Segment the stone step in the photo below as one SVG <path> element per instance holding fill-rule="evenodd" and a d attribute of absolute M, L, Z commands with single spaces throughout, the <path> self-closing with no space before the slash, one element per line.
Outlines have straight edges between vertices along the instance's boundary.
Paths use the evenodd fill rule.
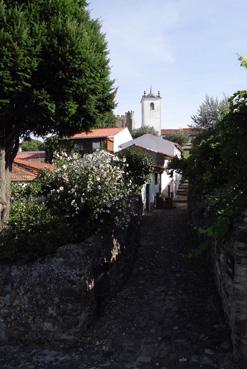
<path fill-rule="evenodd" d="M 184 197 L 178 196 L 173 200 L 176 202 L 187 202 L 187 197 Z"/>
<path fill-rule="evenodd" d="M 188 189 L 190 187 L 186 185 L 181 185 L 180 184 L 179 189 Z"/>

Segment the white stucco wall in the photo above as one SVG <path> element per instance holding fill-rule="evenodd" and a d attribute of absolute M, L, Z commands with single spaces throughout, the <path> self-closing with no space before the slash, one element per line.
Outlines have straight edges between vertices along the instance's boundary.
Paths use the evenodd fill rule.
<path fill-rule="evenodd" d="M 161 193 L 167 195 L 168 191 L 168 185 L 171 185 L 172 179 L 166 171 L 164 171 L 161 176 Z"/>
<path fill-rule="evenodd" d="M 118 133 L 114 136 L 114 147 L 113 145 L 114 152 L 116 152 L 120 150 L 120 145 L 130 141 L 133 139 L 130 133 L 128 128 L 124 128 L 123 130 Z"/>
<path fill-rule="evenodd" d="M 142 126 L 152 126 L 160 135 L 161 131 L 161 98 L 159 97 L 143 97 L 141 101 L 142 107 Z M 154 109 L 153 111 L 150 107 L 151 102 L 152 103 L 154 104 Z"/>
<path fill-rule="evenodd" d="M 156 195 L 159 191 L 159 184 L 155 184 L 155 176 L 153 173 L 149 182 L 149 201 L 151 209 L 154 205 L 156 200 Z M 142 188 L 141 194 L 142 198 L 143 206 L 145 210 L 146 208 L 146 192 L 147 184 L 144 184 Z"/>
<path fill-rule="evenodd" d="M 182 154 L 180 150 L 175 146 L 174 152 L 175 153 L 173 154 L 179 158 L 183 157 L 182 156 Z"/>
<path fill-rule="evenodd" d="M 170 177 L 169 173 L 165 170 L 161 175 L 161 194 L 163 198 L 167 198 L 168 196 L 168 186 L 170 186 L 170 192 L 173 193 L 174 198 L 176 197 L 176 193 L 178 189 L 181 178 L 181 175 L 179 174 L 175 171 L 173 173 L 173 177 Z M 152 175 L 151 179 L 149 183 L 150 187 L 149 192 L 149 199 L 150 207 L 152 208 L 153 204 L 154 206 L 156 202 L 156 196 L 159 192 L 159 183 L 155 185 L 155 174 L 152 174 Z M 146 190 L 147 184 L 144 184 L 141 192 L 142 200 L 144 209 L 146 209 Z"/>
<path fill-rule="evenodd" d="M 173 176 L 171 178 L 170 173 L 173 171 L 168 171 L 167 167 L 168 169 L 169 160 L 165 160 L 164 163 L 164 170 L 161 174 L 160 179 L 160 188 L 162 197 L 164 198 L 168 197 L 168 186 L 170 186 L 170 193 L 174 193 L 173 194 L 174 199 L 176 197 L 176 193 L 178 189 L 180 181 L 182 176 L 174 170 L 173 172 Z M 153 173 L 150 180 L 149 201 L 152 209 L 152 204 L 155 204 L 156 200 L 156 196 L 159 192 L 159 179 L 157 185 L 156 183 L 155 185 L 155 174 Z M 145 184 L 142 189 L 142 192 L 141 192 L 144 209 L 146 209 L 146 187 L 147 185 Z M 181 157 L 181 151 L 175 147 L 174 150 L 174 154 L 179 157 Z M 159 178 L 159 174 L 158 177 Z"/>
<path fill-rule="evenodd" d="M 168 186 L 170 186 L 170 191 L 173 192 L 173 196 L 175 197 L 178 189 L 181 178 L 181 175 L 175 171 L 173 171 L 173 177 L 171 177 L 165 170 L 162 174 L 161 179 L 161 192 L 163 197 L 167 197 L 168 195 Z"/>

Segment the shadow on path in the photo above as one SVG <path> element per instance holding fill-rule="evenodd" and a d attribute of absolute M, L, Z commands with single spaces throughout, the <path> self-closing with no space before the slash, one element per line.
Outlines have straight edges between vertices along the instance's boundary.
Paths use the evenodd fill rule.
<path fill-rule="evenodd" d="M 230 338 L 230 334 L 224 322 L 209 260 L 207 253 L 194 257 L 188 257 L 189 253 L 196 245 L 195 237 L 188 223 L 187 212 L 183 207 L 170 210 L 156 210 L 144 217 L 142 225 L 141 244 L 133 272 L 125 287 L 107 307 L 104 316 L 93 329 L 88 348 L 87 358 L 80 368 L 143 369 L 149 368 L 176 369 L 184 368 L 189 369 L 208 368 L 237 369 L 232 360 Z M 93 342 L 97 344 L 92 349 Z"/>
<path fill-rule="evenodd" d="M 98 369 L 102 368 L 119 369 L 213 369 L 239 369 L 232 361 L 229 332 L 223 320 L 212 271 L 209 265 L 209 260 L 206 254 L 196 257 L 189 258 L 188 254 L 196 245 L 193 233 L 188 223 L 187 212 L 184 206 L 169 210 L 155 210 L 143 218 L 141 230 L 141 243 L 132 274 L 123 289 L 115 298 L 109 301 L 102 318 L 98 320 L 90 330 L 81 347 L 71 349 L 68 353 L 65 348 L 57 351 L 26 348 L 0 347 L 0 369 Z"/>

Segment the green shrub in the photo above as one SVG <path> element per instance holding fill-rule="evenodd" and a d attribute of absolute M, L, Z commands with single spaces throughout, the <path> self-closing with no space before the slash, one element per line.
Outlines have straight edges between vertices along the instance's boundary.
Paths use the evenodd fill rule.
<path fill-rule="evenodd" d="M 55 251 L 57 247 L 63 244 L 80 240 L 95 232 L 101 232 L 105 233 L 119 228 L 123 229 L 127 227 L 131 218 L 135 214 L 136 210 L 132 203 L 140 184 L 141 174 L 137 179 L 138 185 L 134 183 L 133 173 L 129 176 L 129 168 L 126 162 L 126 158 L 121 158 L 103 151 L 99 151 L 92 154 L 86 155 L 82 158 L 76 154 L 69 156 L 64 153 L 57 156 L 56 169 L 54 172 L 43 171 L 36 181 L 29 184 L 12 185 L 12 205 L 8 227 L 0 234 L 0 258 L 11 260 L 25 261 Z"/>
<path fill-rule="evenodd" d="M 136 191 L 139 192 L 141 187 L 150 179 L 151 172 L 152 174 L 153 164 L 152 159 L 150 155 L 142 149 L 134 146 L 131 147 L 126 149 L 118 153 L 118 157 L 126 159 L 126 165 L 124 169 L 125 170 L 126 178 L 131 181 L 136 188 Z"/>
<path fill-rule="evenodd" d="M 194 147 L 190 156 L 186 159 L 174 159 L 170 166 L 172 169 L 180 169 L 184 176 L 189 179 L 191 192 L 195 200 L 203 200 L 207 205 L 207 225 L 199 231 L 210 237 L 221 238 L 227 238 L 235 221 L 240 217 L 247 206 L 247 113 L 247 91 L 238 91 L 228 100 L 227 104 L 228 108 L 214 126 L 199 137 L 194 142 Z M 240 58 L 242 66 L 247 67 L 246 57 Z"/>

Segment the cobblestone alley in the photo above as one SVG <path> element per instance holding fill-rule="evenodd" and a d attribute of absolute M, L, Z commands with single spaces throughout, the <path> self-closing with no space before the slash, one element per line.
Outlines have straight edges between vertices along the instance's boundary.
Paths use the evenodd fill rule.
<path fill-rule="evenodd" d="M 0 369 L 20 368 L 27 369 L 98 369 L 102 368 L 119 369 L 208 369 L 212 368 L 223 369 L 239 369 L 238 365 L 233 362 L 231 353 L 230 334 L 223 319 L 212 273 L 206 255 L 189 258 L 187 253 L 195 247 L 192 233 L 188 224 L 187 213 L 186 209 L 177 207 L 171 210 L 156 210 L 144 217 L 142 225 L 141 242 L 133 272 L 124 287 L 114 299 L 108 303 L 103 316 L 90 329 L 87 337 L 83 337 L 83 341 L 81 347 L 71 349 L 65 348 L 49 348 L 0 346 Z"/>

